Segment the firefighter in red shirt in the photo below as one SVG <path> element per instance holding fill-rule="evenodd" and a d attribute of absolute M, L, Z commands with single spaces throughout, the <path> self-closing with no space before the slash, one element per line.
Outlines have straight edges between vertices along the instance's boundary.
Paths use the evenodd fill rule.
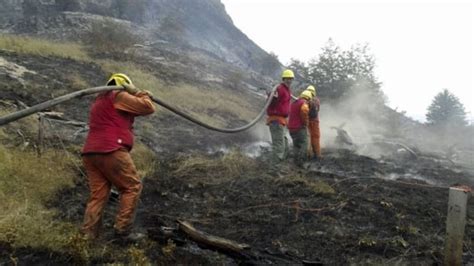
<path fill-rule="evenodd" d="M 289 114 L 291 95 L 291 84 L 294 78 L 294 73 L 288 69 L 283 71 L 282 76 L 282 83 L 277 88 L 273 99 L 267 110 L 267 124 L 270 130 L 272 143 L 272 168 L 276 169 L 277 165 L 286 157 L 288 150 L 288 143 L 286 137 L 286 132 L 287 118 Z"/>
<path fill-rule="evenodd" d="M 304 162 L 308 159 L 308 135 L 309 113 L 309 102 L 312 97 L 311 93 L 308 91 L 303 91 L 297 100 L 291 104 L 288 128 L 293 141 L 294 159 L 296 166 L 302 167 Z"/>
<path fill-rule="evenodd" d="M 133 146 L 133 140 L 134 136 L 132 130 L 135 117 L 152 114 L 155 109 L 150 97 L 150 93 L 146 91 L 140 91 L 134 87 L 131 81 L 126 75 L 118 73 L 111 76 L 107 83 L 108 86 L 116 85 L 125 87 L 125 91 L 109 91 L 98 94 L 91 108 L 89 120 L 89 132 L 82 153 L 83 162 L 88 176 L 90 195 L 85 212 L 82 232 L 92 239 L 98 236 L 101 223 L 103 210 L 108 200 L 112 185 L 116 187 L 120 194 L 120 204 L 114 227 L 116 236 L 125 240 L 133 240 L 141 236 L 136 233 L 132 233 L 131 230 L 137 205 L 142 188 L 142 183 L 129 153 Z"/>

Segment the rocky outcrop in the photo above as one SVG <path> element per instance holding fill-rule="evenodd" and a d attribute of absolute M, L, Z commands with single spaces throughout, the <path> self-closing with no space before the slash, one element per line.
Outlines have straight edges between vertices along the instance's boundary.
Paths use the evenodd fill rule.
<path fill-rule="evenodd" d="M 224 5 L 218 0 L 72 0 L 0 0 L 0 30 L 14 33 L 33 34 L 58 38 L 77 38 L 81 32 L 87 30 L 92 22 L 105 18 L 112 18 L 129 23 L 142 35 L 143 39 L 151 43 L 158 41 L 165 41 L 201 49 L 243 69 L 251 69 L 262 74 L 272 76 L 280 71 L 280 64 L 251 40 L 234 25 L 232 20 L 226 12 Z"/>

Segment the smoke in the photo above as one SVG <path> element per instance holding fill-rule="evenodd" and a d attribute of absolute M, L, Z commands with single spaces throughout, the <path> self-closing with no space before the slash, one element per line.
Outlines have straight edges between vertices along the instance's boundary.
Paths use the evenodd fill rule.
<path fill-rule="evenodd" d="M 360 82 L 350 90 L 350 92 L 337 102 L 321 102 L 320 118 L 321 138 L 321 144 L 323 148 L 340 148 L 340 144 L 336 144 L 336 138 L 338 134 L 337 128 L 345 130 L 353 141 L 354 145 L 347 145 L 344 147 L 353 149 L 365 155 L 376 157 L 386 152 L 380 148 L 370 144 L 375 140 L 381 139 L 388 130 L 388 127 L 382 122 L 386 119 L 384 103 L 381 98 L 371 90 L 367 84 Z"/>
<path fill-rule="evenodd" d="M 378 147 L 373 146 L 369 148 L 366 144 L 372 142 L 373 138 L 381 135 L 388 130 L 379 122 L 385 118 L 379 115 L 383 113 L 384 107 L 383 102 L 370 90 L 367 84 L 360 82 L 341 101 L 329 103 L 322 101 L 320 116 L 321 138 L 321 144 L 322 148 L 342 148 L 336 144 L 337 131 L 331 127 L 342 127 L 350 136 L 355 144 L 353 147 L 348 146 L 345 148 L 353 148 L 362 154 L 376 157 L 385 153 Z M 249 131 L 253 139 L 270 143 L 271 138 L 268 126 L 264 123 L 259 123 Z M 290 145 L 291 145 L 291 137 L 287 134 Z"/>
<path fill-rule="evenodd" d="M 407 148 L 421 154 L 447 159 L 463 165 L 474 165 L 474 127 L 455 128 L 447 126 L 435 127 L 419 123 L 405 116 L 403 112 L 398 112 L 387 107 L 381 97 L 371 89 L 370 85 L 362 82 L 351 88 L 350 93 L 337 102 L 322 102 L 320 114 L 321 140 L 322 148 L 341 147 L 336 144 L 337 131 L 331 127 L 343 127 L 351 137 L 355 144 L 352 148 L 360 154 L 376 158 L 382 155 L 392 155 L 407 152 Z"/>
<path fill-rule="evenodd" d="M 383 98 L 370 85 L 359 81 L 343 98 L 336 102 L 321 100 L 320 121 L 322 149 L 343 148 L 353 149 L 358 154 L 376 158 L 395 155 L 400 158 L 409 158 L 412 153 L 435 156 L 447 159 L 467 165 L 474 165 L 474 128 L 467 128 L 463 130 L 442 129 L 435 129 L 406 117 L 403 112 L 398 112 L 386 106 Z M 252 141 L 255 141 L 255 145 L 249 145 L 254 149 L 271 142 L 269 127 L 263 122 L 258 124 L 249 131 Z M 341 145 L 336 141 L 338 133 L 336 128 L 341 128 L 347 132 L 355 145 Z M 291 146 L 291 137 L 287 136 Z"/>

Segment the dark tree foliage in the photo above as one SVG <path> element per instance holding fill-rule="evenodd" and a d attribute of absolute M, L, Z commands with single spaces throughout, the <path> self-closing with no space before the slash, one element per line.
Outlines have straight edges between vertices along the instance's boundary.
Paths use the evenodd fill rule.
<path fill-rule="evenodd" d="M 382 103 L 386 100 L 380 89 L 380 84 L 374 74 L 375 61 L 373 56 L 369 52 L 368 45 L 355 45 L 348 50 L 344 50 L 337 46 L 333 40 L 329 39 L 325 46 L 322 48 L 322 52 L 315 58 L 306 63 L 293 59 L 288 67 L 294 70 L 307 81 L 317 86 L 319 95 L 323 98 L 332 99 L 336 100 L 348 95 L 356 90 L 363 89 L 374 97 L 374 100 Z"/>
<path fill-rule="evenodd" d="M 431 104 L 428 108 L 428 111 L 426 115 L 427 123 L 431 125 L 440 126 L 455 126 L 453 127 L 466 126 L 467 124 L 466 113 L 463 105 L 457 97 L 451 93 L 446 89 L 436 95 L 433 100 Z"/>
<path fill-rule="evenodd" d="M 295 72 L 295 74 L 301 77 L 306 81 L 308 81 L 310 80 L 309 73 L 309 69 L 306 63 L 302 61 L 292 58 L 291 57 L 289 65 L 287 67 Z"/>
<path fill-rule="evenodd" d="M 321 96 L 336 99 L 343 97 L 360 84 L 364 84 L 365 89 L 377 96 L 383 97 L 380 88 L 380 84 L 377 80 L 374 74 L 375 61 L 373 57 L 369 52 L 368 45 L 357 45 L 348 50 L 343 50 L 330 39 L 318 57 L 309 63 L 309 73 L 311 82 L 317 84 Z"/>

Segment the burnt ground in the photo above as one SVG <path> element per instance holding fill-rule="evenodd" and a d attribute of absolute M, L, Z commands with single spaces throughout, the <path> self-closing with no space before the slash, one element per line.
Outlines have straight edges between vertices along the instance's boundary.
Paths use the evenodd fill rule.
<path fill-rule="evenodd" d="M 274 177 L 268 170 L 268 165 L 260 159 L 250 159 L 240 155 L 231 156 L 219 154 L 208 155 L 196 154 L 162 158 L 155 175 L 144 179 L 144 188 L 136 224 L 137 230 L 148 233 L 148 241 L 139 245 L 151 261 L 157 264 L 273 264 L 298 264 L 318 262 L 324 264 L 384 264 L 437 265 L 442 264 L 448 194 L 447 185 L 458 183 L 472 183 L 471 175 L 434 164 L 428 169 L 428 163 L 385 159 L 381 161 L 342 150 L 324 151 L 323 161 L 313 163 L 308 170 L 295 169 L 290 162 L 283 165 L 284 176 Z M 240 256 L 225 254 L 202 247 L 178 233 L 166 237 L 159 228 L 165 227 L 176 227 L 176 219 L 189 221 L 197 228 L 205 232 L 250 245 L 250 256 Z M 75 188 L 61 191 L 51 206 L 61 210 L 58 219 L 80 223 L 88 193 L 84 178 L 79 178 Z M 22 262 L 51 262 L 65 260 L 71 263 L 84 263 L 72 255 L 64 254 L 50 254 L 39 250 L 29 254 L 18 251 L 14 254 Z M 470 199 L 464 245 L 464 260 L 465 264 L 474 263 L 474 201 Z M 110 243 L 115 205 L 112 200 L 105 211 L 104 234 L 95 245 L 99 248 L 105 243 Z M 90 258 L 90 263 L 130 262 L 104 253 L 101 257 Z M 414 176 L 424 176 L 428 181 L 408 178 Z M 399 177 L 395 179 L 393 173 L 398 173 Z"/>
<path fill-rule="evenodd" d="M 283 165 L 283 177 L 271 175 L 267 164 L 260 159 L 251 159 L 236 155 L 227 160 L 227 155 L 198 153 L 184 156 L 178 153 L 189 154 L 190 149 L 206 150 L 211 142 L 217 146 L 249 141 L 250 134 L 228 135 L 210 133 L 206 130 L 198 128 L 179 118 L 170 115 L 150 119 L 157 127 L 153 134 L 145 134 L 141 121 L 137 121 L 137 138 L 156 151 L 159 161 L 155 174 L 146 177 L 136 224 L 138 230 L 148 233 L 148 241 L 138 245 L 152 262 L 158 264 L 243 264 L 247 263 L 268 264 L 300 264 L 304 262 L 320 262 L 324 264 L 405 264 L 424 265 L 441 264 L 448 193 L 447 186 L 460 183 L 474 186 L 473 176 L 458 167 L 445 165 L 433 160 L 389 157 L 377 160 L 344 150 L 324 150 L 324 159 L 305 170 L 296 169 L 290 162 Z M 34 71 L 40 75 L 25 74 L 24 79 L 37 87 L 26 86 L 15 80 L 1 79 L 0 83 L 4 88 L 0 93 L 2 100 L 20 100 L 30 105 L 76 89 L 67 74 L 81 73 L 92 84 L 100 84 L 105 74 L 97 65 L 65 59 L 18 55 L 0 50 L 0 56 Z M 10 258 L 17 258 L 20 264 L 67 264 L 132 263 L 122 247 L 110 242 L 116 204 L 112 200 L 105 211 L 104 234 L 92 247 L 99 250 L 107 245 L 126 255 L 118 256 L 114 251 L 91 257 L 86 261 L 75 252 L 60 254 L 46 250 L 27 247 L 14 249 L 6 243 L 0 243 L 0 265 L 12 262 Z M 196 228 L 212 234 L 251 245 L 250 256 L 229 255 L 203 248 L 179 233 L 166 238 L 160 230 L 161 226 L 176 227 L 176 219 L 191 221 Z M 49 207 L 60 209 L 57 219 L 80 224 L 88 194 L 86 179 L 78 173 L 77 185 L 72 189 L 60 191 Z M 474 264 L 474 202 L 470 199 L 464 246 L 464 262 Z M 53 110 L 64 112 L 69 119 L 86 121 L 88 108 L 92 97 L 59 106 Z M 82 143 L 81 139 L 72 140 L 67 138 L 68 134 L 59 134 L 69 143 Z"/>

